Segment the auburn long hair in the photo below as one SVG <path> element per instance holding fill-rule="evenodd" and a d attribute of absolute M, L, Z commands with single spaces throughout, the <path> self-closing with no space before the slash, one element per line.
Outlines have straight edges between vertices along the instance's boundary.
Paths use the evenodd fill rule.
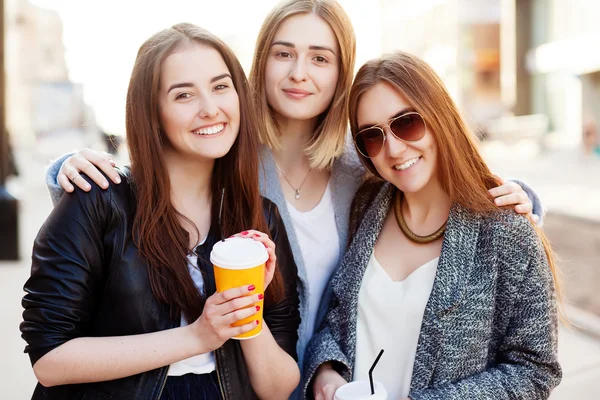
<path fill-rule="evenodd" d="M 329 107 L 319 116 L 316 129 L 310 142 L 304 150 L 309 160 L 311 168 L 322 169 L 330 168 L 334 160 L 343 153 L 347 129 L 348 113 L 348 97 L 354 71 L 356 52 L 356 42 L 354 32 L 349 17 L 339 3 L 335 0 L 288 0 L 274 7 L 264 21 L 257 38 L 252 67 L 250 73 L 250 82 L 257 97 L 257 114 L 262 126 L 259 134 L 262 142 L 272 149 L 276 150 L 280 149 L 280 131 L 273 116 L 272 110 L 267 101 L 265 89 L 265 71 L 271 45 L 275 35 L 281 23 L 291 16 L 303 14 L 314 14 L 326 21 L 333 31 L 340 49 L 339 60 L 340 70 L 336 89 Z"/>
<path fill-rule="evenodd" d="M 350 124 L 353 135 L 358 132 L 357 110 L 362 95 L 378 83 L 384 82 L 389 84 L 404 96 L 417 112 L 422 115 L 438 146 L 437 173 L 443 189 L 450 199 L 466 208 L 482 214 L 493 212 L 498 209 L 489 195 L 488 190 L 499 185 L 499 182 L 489 169 L 478 151 L 475 138 L 468 128 L 440 78 L 427 63 L 415 56 L 398 51 L 368 62 L 358 71 L 351 89 L 349 106 Z M 558 302 L 559 316 L 564 317 L 561 306 L 562 300 L 562 293 L 557 265 L 550 244 L 543 232 L 533 224 L 543 244 L 554 280 Z M 380 177 L 371 160 L 358 153 L 367 170 Z"/>
<path fill-rule="evenodd" d="M 180 45 L 199 43 L 215 49 L 220 53 L 231 74 L 233 83 L 239 97 L 240 125 L 238 136 L 228 153 L 215 161 L 211 182 L 212 201 L 211 212 L 211 229 L 213 233 L 219 225 L 218 219 L 222 188 L 224 192 L 220 229 L 225 237 L 250 228 L 269 233 L 259 190 L 259 180 L 258 141 L 249 88 L 243 69 L 232 51 L 219 39 L 208 31 L 191 24 L 182 23 L 154 34 L 139 49 L 130 80 L 126 101 L 126 129 L 133 181 L 135 186 L 137 207 L 133 227 L 134 239 L 142 255 L 147 259 L 150 284 L 154 296 L 163 303 L 170 305 L 173 319 L 182 312 L 188 321 L 193 321 L 200 316 L 204 300 L 196 288 L 187 268 L 187 255 L 189 251 L 189 236 L 181 222 L 187 219 L 176 210 L 171 201 L 170 192 L 170 183 L 163 151 L 163 142 L 168 140 L 162 132 L 159 120 L 159 96 L 160 74 L 164 60 Z M 276 270 L 275 276 L 266 293 L 266 301 L 276 301 L 281 298 L 283 290 L 281 274 Z"/>

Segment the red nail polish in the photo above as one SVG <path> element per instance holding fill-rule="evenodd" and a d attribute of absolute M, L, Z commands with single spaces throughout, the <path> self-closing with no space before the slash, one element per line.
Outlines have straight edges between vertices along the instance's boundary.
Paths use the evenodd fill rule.
<path fill-rule="evenodd" d="M 263 243 L 264 247 L 267 248 L 269 247 L 267 245 Z"/>
<path fill-rule="evenodd" d="M 259 294 L 258 297 L 259 300 L 261 300 L 265 297 L 264 296 L 263 294 Z"/>
<path fill-rule="evenodd" d="M 258 234 L 254 234 L 253 236 L 258 238 L 259 237 L 261 236 Z"/>
<path fill-rule="evenodd" d="M 248 231 L 244 231 L 240 234 L 245 235 L 249 234 L 248 233 Z"/>
<path fill-rule="evenodd" d="M 247 289 L 249 290 L 247 291 L 251 291 L 255 290 L 255 286 L 253 285 L 249 285 Z"/>
<path fill-rule="evenodd" d="M 259 325 L 259 321 L 257 319 L 256 321 L 256 325 Z"/>
<path fill-rule="evenodd" d="M 257 305 L 256 307 L 256 311 L 259 311 L 260 310 L 260 306 Z"/>

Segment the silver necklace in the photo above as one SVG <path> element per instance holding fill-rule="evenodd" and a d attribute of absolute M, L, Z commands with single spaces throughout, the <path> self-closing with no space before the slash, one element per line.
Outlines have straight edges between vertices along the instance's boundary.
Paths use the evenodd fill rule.
<path fill-rule="evenodd" d="M 310 167 L 305 177 L 301 183 L 299 187 L 296 188 L 291 182 L 288 178 L 284 172 L 279 166 L 276 162 L 275 164 L 276 166 L 279 171 L 290 186 L 295 192 L 295 199 L 298 200 L 300 199 L 301 195 L 300 196 L 300 191 L 302 187 L 306 181 L 311 171 Z"/>

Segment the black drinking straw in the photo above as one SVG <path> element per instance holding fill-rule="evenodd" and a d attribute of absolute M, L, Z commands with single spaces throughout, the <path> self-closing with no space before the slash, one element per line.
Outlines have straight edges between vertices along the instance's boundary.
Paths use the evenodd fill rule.
<path fill-rule="evenodd" d="M 385 350 L 381 349 L 373 364 L 369 370 L 369 378 L 371 391 L 371 395 L 374 395 L 375 393 L 373 380 L 372 373 L 379 360 L 384 352 L 384 351 Z"/>
<path fill-rule="evenodd" d="M 218 222 L 221 238 L 222 241 L 225 241 L 222 225 L 222 218 L 223 205 L 225 190 L 225 188 L 222 189 L 218 218 Z"/>

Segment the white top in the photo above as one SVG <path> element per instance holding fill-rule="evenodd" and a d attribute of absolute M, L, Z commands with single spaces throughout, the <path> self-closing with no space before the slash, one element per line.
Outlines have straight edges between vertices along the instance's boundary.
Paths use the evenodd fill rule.
<path fill-rule="evenodd" d="M 331 189 L 329 183 L 318 205 L 308 212 L 299 212 L 291 203 L 287 202 L 288 209 L 307 272 L 308 290 L 308 320 L 306 324 L 307 334 L 312 335 L 314 331 L 317 312 L 325 288 L 333 272 L 338 264 L 340 251 L 339 236 L 335 220 Z"/>
<path fill-rule="evenodd" d="M 175 363 L 171 364 L 168 370 L 168 376 L 181 376 L 189 373 L 198 374 L 204 374 L 212 372 L 216 369 L 215 361 L 213 352 L 197 355 L 180 361 Z M 202 293 L 204 292 L 204 285 L 203 278 L 198 266 L 197 260 L 197 256 L 193 254 L 188 254 L 188 270 L 192 278 L 197 289 Z M 182 314 L 181 317 L 181 327 L 188 325 L 188 322 Z"/>
<path fill-rule="evenodd" d="M 404 280 L 396 282 L 392 280 L 372 254 L 366 269 L 359 294 L 358 304 L 356 354 L 353 380 L 369 380 L 368 371 L 382 348 L 384 352 L 373 373 L 373 379 L 382 382 L 388 393 L 390 399 L 397 399 L 407 397 L 409 393 L 414 362 L 425 308 L 430 296 L 436 274 L 439 257 L 428 262 L 417 269 Z"/>

